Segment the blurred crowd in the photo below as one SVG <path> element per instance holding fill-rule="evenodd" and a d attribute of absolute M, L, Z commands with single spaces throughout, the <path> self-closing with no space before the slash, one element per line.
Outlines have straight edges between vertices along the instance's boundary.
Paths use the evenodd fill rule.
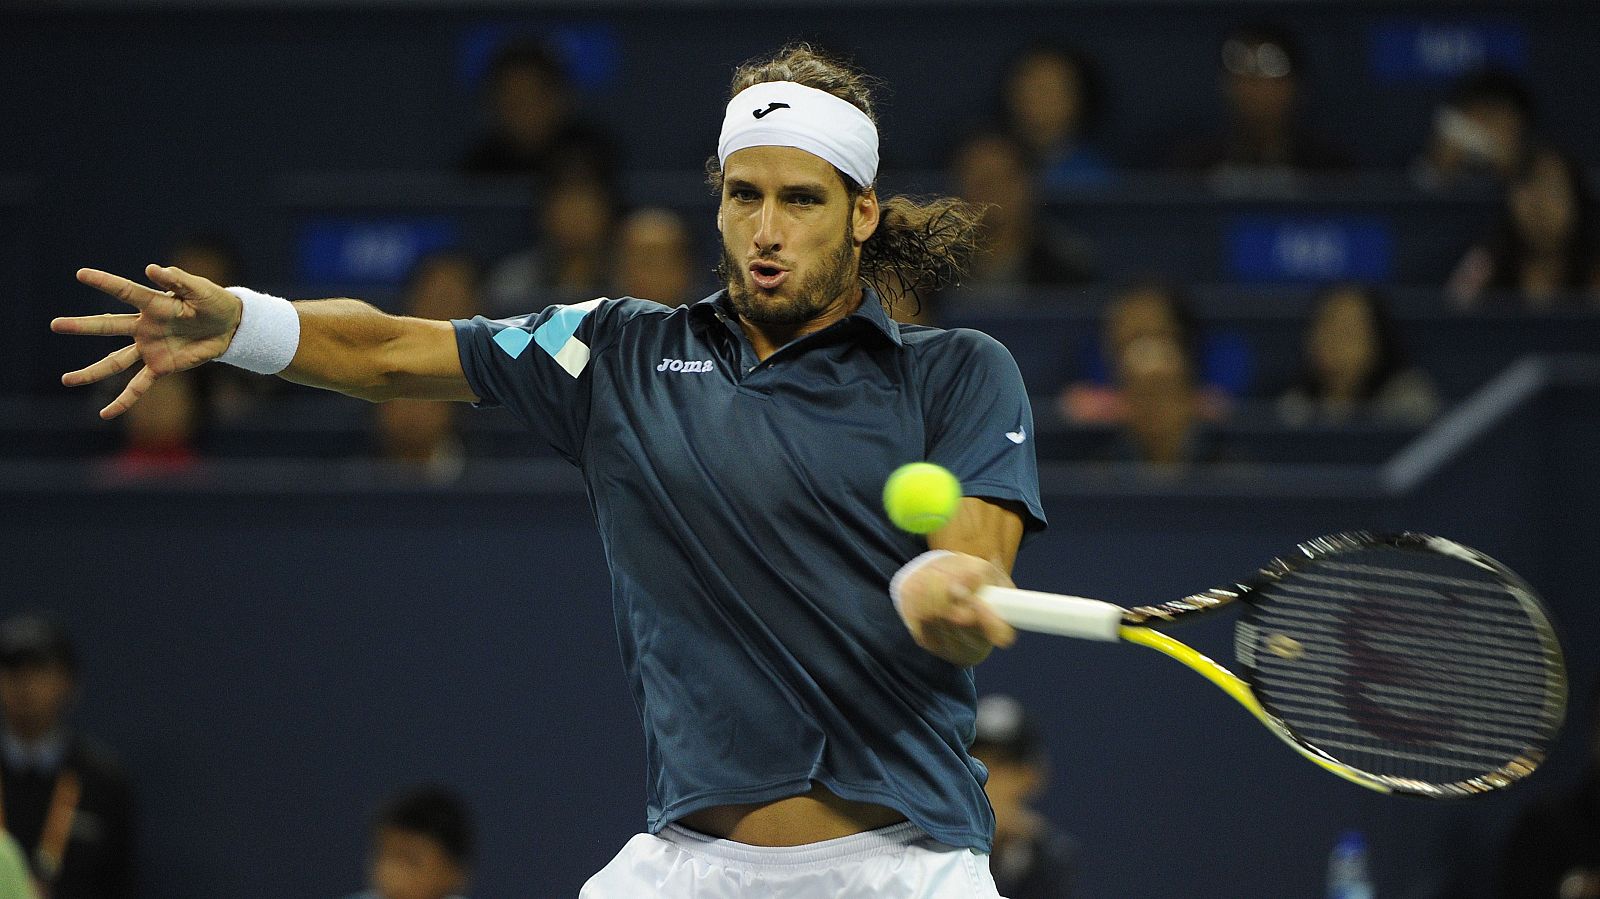
<path fill-rule="evenodd" d="M 1252 336 L 1197 314 L 1186 285 L 1153 277 L 1112 282 L 1103 276 L 1095 243 L 1072 226 L 1072 204 L 1046 203 L 1053 191 L 1116 191 L 1132 172 L 1159 169 L 1187 176 L 1229 196 L 1280 193 L 1304 179 L 1348 173 L 1350 156 L 1338 138 L 1305 128 L 1304 56 L 1292 31 L 1261 22 L 1238 27 L 1216 48 L 1217 85 L 1228 113 L 1222 121 L 1193 123 L 1143 160 L 1114 159 L 1096 142 L 1097 129 L 1114 114 L 1093 57 L 1065 45 L 1040 41 L 1007 63 L 991 110 L 967 116 L 948 155 L 947 190 L 985 207 L 982 249 L 960 287 L 896 302 L 891 312 L 905 322 L 956 325 L 976 313 L 1060 309 L 1078 287 L 1093 286 L 1099 336 L 1057 349 L 1058 383 L 1030 383 L 1041 427 L 1082 428 L 1101 435 L 1068 461 L 1143 464 L 1170 471 L 1214 463 L 1249 464 L 1250 447 L 1211 438 L 1243 411 L 1288 428 L 1421 427 L 1439 414 L 1443 401 L 1431 373 L 1416 363 L 1385 284 L 1355 282 L 1320 285 L 1303 320 L 1298 371 L 1262 376 Z M 536 190 L 525 247 L 500 258 L 480 259 L 469 246 L 428 253 L 416 260 L 390 311 L 426 317 L 506 316 L 597 296 L 634 296 L 676 307 L 716 290 L 714 230 L 670 208 L 628 204 L 620 140 L 588 117 L 559 55 L 537 41 L 517 39 L 499 48 L 483 84 L 486 128 L 458 161 L 463 176 L 526 179 Z M 1490 191 L 1502 198 L 1495 225 L 1465 250 L 1439 292 L 1459 314 L 1600 310 L 1600 249 L 1583 165 L 1543 138 L 1531 89 L 1514 73 L 1486 68 L 1464 75 L 1442 95 L 1431 123 L 1418 123 L 1419 145 L 1405 177 L 1417 192 Z M 206 455 L 209 432 L 250 416 L 292 389 L 210 366 L 163 382 L 124 419 L 122 445 L 106 469 L 112 480 L 166 475 L 191 469 Z M 394 402 L 372 410 L 368 452 L 430 483 L 447 484 L 460 477 L 472 454 L 461 438 L 457 410 L 430 403 Z M 172 245 L 169 262 L 221 283 L 250 283 L 227 238 L 190 234 Z"/>

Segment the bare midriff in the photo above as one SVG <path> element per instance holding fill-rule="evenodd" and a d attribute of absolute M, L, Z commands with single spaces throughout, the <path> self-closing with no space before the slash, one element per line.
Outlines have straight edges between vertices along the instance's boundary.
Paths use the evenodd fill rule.
<path fill-rule="evenodd" d="M 698 810 L 678 820 L 679 825 L 711 836 L 757 846 L 778 847 L 795 846 L 843 837 L 888 826 L 906 820 L 903 814 L 885 806 L 845 799 L 820 786 L 814 786 L 809 793 L 764 803 L 720 805 Z"/>

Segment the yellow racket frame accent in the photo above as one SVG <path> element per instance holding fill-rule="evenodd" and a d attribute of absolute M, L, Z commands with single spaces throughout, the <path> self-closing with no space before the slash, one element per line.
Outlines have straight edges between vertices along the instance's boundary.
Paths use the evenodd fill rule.
<path fill-rule="evenodd" d="M 1282 722 L 1263 708 L 1246 682 L 1204 654 L 1175 639 L 1146 627 L 1124 626 L 1118 627 L 1118 635 L 1122 640 L 1156 650 L 1180 662 L 1216 685 L 1243 706 L 1274 734 L 1301 755 L 1329 772 L 1358 785 L 1380 793 L 1391 794 L 1395 791 L 1387 785 L 1347 766 L 1302 743 L 1292 735 Z"/>

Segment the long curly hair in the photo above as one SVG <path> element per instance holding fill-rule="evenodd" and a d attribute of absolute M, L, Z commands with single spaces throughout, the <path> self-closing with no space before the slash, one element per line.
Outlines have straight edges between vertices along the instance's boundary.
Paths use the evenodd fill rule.
<path fill-rule="evenodd" d="M 942 196 L 917 198 L 898 196 L 879 198 L 880 222 L 876 231 L 861 247 L 860 280 L 873 287 L 890 308 L 907 299 L 920 303 L 920 296 L 960 283 L 977 248 L 982 209 L 958 198 Z M 754 85 L 787 80 L 830 93 L 858 107 L 877 125 L 874 94 L 878 81 L 850 64 L 804 43 L 790 43 L 771 56 L 745 62 L 734 71 L 729 98 Z M 719 197 L 723 188 L 720 162 L 714 153 L 706 162 L 707 181 Z M 861 185 L 835 168 L 853 202 L 873 185 Z"/>

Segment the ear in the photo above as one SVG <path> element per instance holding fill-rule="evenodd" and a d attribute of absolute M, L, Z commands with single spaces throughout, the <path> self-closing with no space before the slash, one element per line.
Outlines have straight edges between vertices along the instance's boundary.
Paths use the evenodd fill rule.
<path fill-rule="evenodd" d="M 881 221 L 881 211 L 875 191 L 868 188 L 858 196 L 852 210 L 852 237 L 857 246 L 864 244 L 876 231 Z"/>

